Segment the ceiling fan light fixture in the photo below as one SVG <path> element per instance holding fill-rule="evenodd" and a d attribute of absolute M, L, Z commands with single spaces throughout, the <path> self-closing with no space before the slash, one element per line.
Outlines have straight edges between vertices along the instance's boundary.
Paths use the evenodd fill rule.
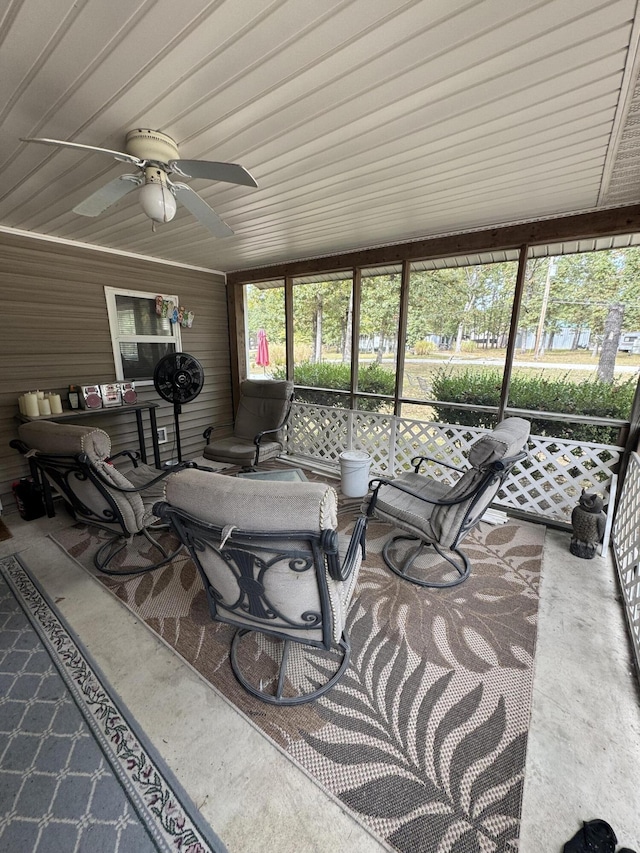
<path fill-rule="evenodd" d="M 176 211 L 176 200 L 170 189 L 162 183 L 151 182 L 143 185 L 139 191 L 139 200 L 144 213 L 151 219 L 156 222 L 169 222 L 174 218 Z"/>

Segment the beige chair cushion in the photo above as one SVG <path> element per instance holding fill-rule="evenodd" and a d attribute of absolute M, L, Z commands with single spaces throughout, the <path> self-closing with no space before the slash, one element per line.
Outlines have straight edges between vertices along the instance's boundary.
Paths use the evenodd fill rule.
<path fill-rule="evenodd" d="M 202 450 L 205 458 L 234 465 L 250 465 L 254 463 L 256 451 L 255 437 L 262 432 L 275 429 L 280 426 L 285 417 L 293 390 L 293 383 L 289 381 L 263 380 L 244 380 L 240 387 L 240 399 L 232 436 L 215 438 Z M 259 461 L 265 461 L 277 457 L 282 451 L 282 431 L 264 437 L 260 445 Z"/>
<path fill-rule="evenodd" d="M 479 468 L 504 458 L 508 458 L 517 455 L 525 447 L 530 431 L 530 423 L 522 418 L 510 417 L 500 422 L 492 431 L 475 442 L 469 451 L 468 462 L 471 467 Z"/>
<path fill-rule="evenodd" d="M 494 498 L 499 488 L 497 480 L 479 496 L 472 496 L 455 504 L 441 505 L 427 502 L 389 486 L 383 486 L 379 489 L 375 512 L 377 517 L 397 526 L 411 534 L 449 548 L 458 542 L 461 528 L 473 497 L 477 498 L 473 508 L 473 516 L 468 520 L 471 526 L 479 520 Z M 452 486 L 439 482 L 424 474 L 412 472 L 401 474 L 395 481 L 408 487 L 429 501 L 456 500 L 472 493 L 485 476 L 486 468 L 499 460 L 517 455 L 525 446 L 529 435 L 530 425 L 528 421 L 516 417 L 503 420 L 494 430 L 478 439 L 469 451 L 468 460 L 471 466 Z M 364 505 L 365 510 L 370 499 Z"/>
<path fill-rule="evenodd" d="M 212 445 L 205 445 L 203 452 L 205 458 L 234 465 L 251 465 L 255 460 L 256 447 L 252 438 L 250 443 L 246 440 L 240 440 L 234 436 L 217 439 Z M 263 462 L 276 457 L 283 451 L 280 443 L 266 439 L 261 442 L 259 460 Z"/>
<path fill-rule="evenodd" d="M 308 553 L 308 549 L 303 540 L 296 540 L 296 533 L 305 532 L 319 533 L 323 529 L 337 529 L 337 495 L 334 489 L 326 484 L 305 482 L 257 481 L 190 469 L 171 474 L 166 483 L 166 500 L 170 504 L 209 524 L 222 528 L 235 527 L 240 531 L 269 532 L 285 531 L 290 535 L 272 544 L 289 550 L 297 546 Z M 320 597 L 318 583 L 326 583 L 331 609 L 331 632 L 335 642 L 341 637 L 358 572 L 359 564 L 346 583 L 331 579 L 326 567 L 320 580 L 314 571 L 293 572 L 287 562 L 274 565 L 265 575 L 265 584 L 270 601 L 282 613 L 298 620 L 303 611 L 320 612 Z M 209 548 L 200 553 L 203 570 L 225 602 L 232 603 L 237 600 L 238 586 L 234 575 L 226 564 Z M 287 630 L 289 636 L 321 642 L 323 638 L 322 627 L 315 630 Z M 233 620 L 255 628 L 255 619 L 234 612 Z"/>
<path fill-rule="evenodd" d="M 262 380 L 246 380 L 241 383 L 240 390 L 240 400 L 234 427 L 234 435 L 239 438 L 252 441 L 257 434 L 263 431 L 277 428 L 282 422 L 286 413 L 289 399 L 293 391 L 293 383 L 288 381 Z M 280 436 L 276 434 L 268 438 L 279 440 Z"/>
<path fill-rule="evenodd" d="M 108 434 L 99 428 L 70 424 L 63 424 L 45 420 L 31 422 L 21 425 L 18 430 L 19 438 L 31 448 L 45 454 L 75 455 L 85 453 L 96 470 L 109 482 L 116 486 L 129 488 L 134 484 L 114 466 L 105 461 L 111 451 L 111 442 Z M 144 504 L 139 494 L 108 490 L 123 517 L 126 528 L 129 533 L 139 532 L 143 527 L 146 513 Z M 69 483 L 77 497 L 98 516 L 102 516 L 110 508 L 92 482 L 70 478 Z M 53 488 L 64 496 L 52 481 Z"/>

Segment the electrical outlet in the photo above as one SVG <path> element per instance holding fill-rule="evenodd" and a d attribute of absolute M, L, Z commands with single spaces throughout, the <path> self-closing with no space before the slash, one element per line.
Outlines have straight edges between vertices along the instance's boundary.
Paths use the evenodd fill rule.
<path fill-rule="evenodd" d="M 168 442 L 167 429 L 166 427 L 161 427 L 157 429 L 158 444 L 163 444 Z"/>

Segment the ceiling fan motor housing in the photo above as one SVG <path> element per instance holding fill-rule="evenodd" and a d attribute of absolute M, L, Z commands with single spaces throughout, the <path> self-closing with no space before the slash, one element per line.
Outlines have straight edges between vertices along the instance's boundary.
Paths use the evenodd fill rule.
<path fill-rule="evenodd" d="M 158 131 L 149 129 L 135 129 L 126 134 L 126 152 L 140 159 L 162 163 L 167 163 L 172 160 L 178 160 L 180 155 L 175 141 L 167 135 Z"/>

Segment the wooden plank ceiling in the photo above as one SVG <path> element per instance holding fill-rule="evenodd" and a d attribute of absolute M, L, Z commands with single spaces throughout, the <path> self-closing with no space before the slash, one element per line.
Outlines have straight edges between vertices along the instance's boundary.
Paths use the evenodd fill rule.
<path fill-rule="evenodd" d="M 327 254 L 640 201 L 637 60 L 637 0 L 273 0 L 7 0 L 0 22 L 0 227 L 67 239 L 226 272 Z M 126 132 L 137 127 L 160 129 L 177 141 L 181 157 L 242 163 L 260 183 L 258 189 L 199 179 L 186 180 L 231 227 L 235 235 L 217 240 L 180 204 L 175 219 L 153 231 L 133 191 L 95 219 L 76 215 L 71 209 L 100 186 L 133 168 L 104 155 L 20 142 L 21 137 L 37 135 L 124 151 Z"/>

